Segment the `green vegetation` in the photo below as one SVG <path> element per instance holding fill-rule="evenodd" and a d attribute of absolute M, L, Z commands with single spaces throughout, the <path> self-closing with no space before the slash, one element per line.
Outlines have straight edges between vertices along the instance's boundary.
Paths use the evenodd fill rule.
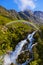
<path fill-rule="evenodd" d="M 0 54 L 4 53 L 8 50 L 14 50 L 15 47 L 17 43 L 24 39 L 27 35 L 29 33 L 34 29 L 29 25 L 29 27 L 27 24 L 23 24 L 21 21 L 20 23 L 16 22 L 17 23 L 7 26 L 8 27 L 2 26 L 4 27 L 0 29 L 0 52 L 1 50 Z"/>
<path fill-rule="evenodd" d="M 0 25 L 4 25 L 9 22 L 12 21 L 12 20 L 8 18 L 1 15 L 0 16 Z"/>
<path fill-rule="evenodd" d="M 19 42 L 27 37 L 27 33 L 28 34 L 35 30 L 32 26 L 25 24 L 22 22 L 24 20 L 16 20 L 16 23 L 6 26 L 5 27 L 6 24 L 3 25 L 5 26 L 2 26 L 2 29 L 0 25 L 0 56 L 1 55 L 5 53 L 9 50 L 11 51 L 15 49 L 15 47 L 18 43 Z M 40 28 L 41 32 L 36 33 L 35 37 L 34 35 L 35 41 L 36 42 L 38 43 L 37 46 L 36 45 L 33 49 L 34 55 L 34 60 L 29 64 L 32 65 L 43 65 L 43 26 L 38 27 Z M 24 59 L 26 60 L 28 58 Z M 4 24 L 0 24 L 1 25 L 2 25 Z M 23 59 L 22 62 L 24 61 Z M 24 53 L 23 57 L 24 55 L 25 55 Z M 6 18 L 5 17 L 5 19 L 6 19 Z M 20 21 L 20 22 L 19 23 L 19 21 Z M 6 21 L 6 23 L 7 23 L 7 22 Z M 25 58 L 25 57 L 24 57 L 24 58 Z"/>
<path fill-rule="evenodd" d="M 16 20 L 16 23 L 9 25 L 6 26 L 6 24 L 10 22 L 11 20 L 13 22 L 11 19 L 4 17 L 0 15 L 0 55 L 5 54 L 9 49 L 11 51 L 15 49 L 15 47 L 18 43 L 19 42 L 24 39 L 26 38 L 27 34 L 28 34 L 35 30 L 29 23 L 29 27 L 28 25 L 23 23 L 24 20 Z M 36 42 L 38 43 L 37 46 L 36 45 L 33 49 L 34 55 L 34 60 L 29 64 L 32 65 L 43 65 L 43 25 L 42 25 L 39 27 L 40 26 L 36 25 L 40 28 L 41 32 L 36 33 L 35 37 L 34 35 L 35 41 Z M 25 59 L 25 57 L 24 58 L 25 60 L 19 61 L 22 62 L 26 60 L 28 58 Z M 31 23 L 32 25 L 34 24 L 32 23 Z M 23 55 L 25 56 L 25 54 Z M 19 23 L 19 21 L 20 21 L 20 22 Z"/>
<path fill-rule="evenodd" d="M 36 17 L 33 17 L 33 15 L 32 16 L 30 11 L 30 17 L 23 13 L 23 12 L 19 13 L 14 10 L 8 10 L 7 9 L 1 6 L 0 6 L 0 55 L 2 55 L 5 54 L 6 52 L 10 50 L 11 51 L 15 49 L 15 47 L 18 43 L 19 42 L 27 37 L 27 35 L 37 29 L 37 30 L 39 29 L 42 31 L 36 33 L 36 35 L 34 37 L 35 38 L 35 42 L 37 42 L 38 43 L 37 46 L 36 46 L 33 48 L 33 55 L 34 55 L 34 58 L 32 62 L 30 62 L 30 65 L 43 65 L 43 25 L 39 25 L 40 22 L 42 24 L 40 21 L 41 21 L 39 18 Z M 27 54 L 29 54 L 29 52 L 27 53 L 26 54 L 24 53 L 24 54 L 22 54 L 19 56 L 17 61 L 19 61 L 21 63 L 27 60 L 26 59 L 30 58 L 29 55 L 28 55 L 28 57 L 27 57 Z M 29 25 L 26 24 L 22 22 L 27 22 L 27 21 L 24 21 L 27 20 L 30 21 L 31 18 L 31 22 L 29 22 Z M 4 62 L 1 59 L 0 62 Z M 19 57 L 22 59 L 19 59 Z M 26 13 L 28 14 L 29 12 Z M 22 21 L 21 19 L 23 19 Z M 13 63 L 11 65 L 13 65 Z M 26 19 L 24 20 L 24 19 Z M 36 19 L 38 19 L 36 20 Z M 32 22 L 32 21 L 34 21 Z M 37 24 L 38 23 L 38 24 Z M 36 29 L 35 29 L 36 28 Z M 28 64 L 29 65 L 29 64 Z"/>
<path fill-rule="evenodd" d="M 35 37 L 35 39 L 37 42 L 38 43 L 36 47 L 33 48 L 34 56 L 34 60 L 29 64 L 32 65 L 43 65 L 43 25 L 41 25 L 40 28 L 41 32 L 36 34 Z"/>

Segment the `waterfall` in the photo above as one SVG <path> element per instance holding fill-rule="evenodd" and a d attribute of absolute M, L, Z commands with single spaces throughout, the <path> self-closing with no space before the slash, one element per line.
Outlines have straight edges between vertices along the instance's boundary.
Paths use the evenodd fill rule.
<path fill-rule="evenodd" d="M 35 44 L 33 44 L 34 40 L 33 36 L 34 36 L 37 31 L 34 31 L 34 32 L 28 35 L 27 38 L 27 39 L 23 40 L 17 44 L 14 51 L 10 52 L 9 53 L 4 55 L 4 64 L 2 65 L 11 65 L 9 64 L 13 63 L 17 65 L 20 65 L 18 64 L 17 64 L 16 59 L 18 58 L 18 54 L 19 56 L 21 52 L 22 54 L 22 50 L 23 46 L 28 43 L 28 44 L 27 51 L 28 49 L 30 53 L 32 53 L 32 49 L 34 45 L 35 47 Z M 30 62 L 33 58 L 33 53 L 32 55 L 32 59 L 31 57 L 28 61 L 27 59 L 26 62 L 21 65 L 27 65 L 29 62 L 30 64 Z M 28 38 L 29 42 L 29 44 L 27 41 Z M 36 42 L 36 44 L 37 44 L 37 43 Z"/>
<path fill-rule="evenodd" d="M 18 56 L 21 52 L 22 48 L 27 42 L 28 41 L 24 40 L 20 42 L 19 42 L 15 49 L 16 50 L 10 53 L 5 55 L 4 60 L 4 65 L 10 65 L 12 63 L 16 64 L 16 60 Z M 7 61 L 6 62 L 6 60 L 7 60 Z"/>

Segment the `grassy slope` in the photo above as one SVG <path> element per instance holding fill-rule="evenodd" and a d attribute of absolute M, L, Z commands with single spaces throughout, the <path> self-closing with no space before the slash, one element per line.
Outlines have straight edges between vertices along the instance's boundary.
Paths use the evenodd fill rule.
<path fill-rule="evenodd" d="M 0 35 L 0 44 L 1 44 L 1 48 L 2 48 L 2 50 L 7 50 L 8 49 L 9 50 L 8 45 L 10 47 L 10 45 L 11 45 L 11 47 L 13 49 L 15 46 L 21 40 L 24 39 L 26 35 L 28 34 L 28 32 L 31 32 L 32 28 L 31 26 L 28 26 L 29 25 L 23 24 L 23 23 L 19 23 L 17 22 L 14 24 L 8 26 L 7 28 L 6 27 L 1 29 L 0 33 L 1 35 Z M 7 47 L 6 46 L 4 47 L 4 44 L 6 44 L 7 45 Z M 9 45 L 9 44 L 11 44 Z"/>
<path fill-rule="evenodd" d="M 8 18 L 1 15 L 0 16 L 0 25 L 3 24 L 4 26 L 4 24 L 9 22 L 12 21 L 12 20 Z"/>
<path fill-rule="evenodd" d="M 22 40 L 26 37 L 28 33 L 32 32 L 34 29 L 34 28 L 29 25 L 29 26 L 26 24 L 24 24 L 21 22 L 25 20 L 17 20 L 16 23 L 12 24 L 7 26 L 7 28 L 5 27 L 0 29 L 0 55 L 2 55 L 2 54 L 7 52 L 5 51 L 12 50 L 13 50 L 18 42 Z M 38 64 L 43 65 L 43 31 L 43 26 L 40 26 L 41 32 L 41 33 L 37 33 L 35 36 L 36 42 L 39 44 L 37 46 L 33 48 L 34 54 L 34 61 L 31 62 L 30 65 L 40 65 Z M 41 34 L 42 34 L 42 36 L 40 36 Z M 33 23 L 31 23 L 32 24 L 33 26 Z M 13 21 L 12 20 L 12 22 L 13 22 Z M 19 23 L 19 21 L 20 21 L 20 22 Z M 37 26 L 38 25 L 36 25 L 36 26 Z M 35 25 L 35 24 L 34 24 L 34 25 Z"/>

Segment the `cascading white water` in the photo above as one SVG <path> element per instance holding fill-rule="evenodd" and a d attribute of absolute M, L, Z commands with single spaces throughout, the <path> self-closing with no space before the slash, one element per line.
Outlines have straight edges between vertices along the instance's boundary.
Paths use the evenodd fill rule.
<path fill-rule="evenodd" d="M 4 60 L 4 65 L 8 65 L 12 63 L 16 64 L 16 60 L 18 56 L 21 52 L 22 48 L 27 42 L 28 41 L 24 40 L 20 42 L 19 42 L 15 49 L 15 51 L 14 51 L 8 55 L 8 54 L 5 55 Z M 6 62 L 6 60 L 7 60 L 7 61 Z"/>
<path fill-rule="evenodd" d="M 16 60 L 18 56 L 21 52 L 22 48 L 27 42 L 28 41 L 24 40 L 20 42 L 19 42 L 15 49 L 15 50 L 12 54 L 11 59 L 13 63 L 16 63 Z"/>
<path fill-rule="evenodd" d="M 34 31 L 31 35 L 30 33 L 27 38 L 28 38 L 30 43 L 29 42 L 28 48 L 30 52 L 32 49 L 32 45 L 34 41 L 34 37 L 33 39 L 34 34 L 38 31 Z"/>
<path fill-rule="evenodd" d="M 27 37 L 30 43 L 28 45 L 28 49 L 26 49 L 30 51 L 31 54 L 32 52 L 32 59 L 31 57 L 28 61 L 27 59 L 26 62 L 21 65 L 26 65 L 31 61 L 33 60 L 33 55 L 32 48 L 38 43 L 33 44 L 34 40 L 33 35 L 34 37 L 34 34 L 38 31 L 34 31 L 33 33 L 28 35 L 28 37 Z"/>
<path fill-rule="evenodd" d="M 23 46 L 27 43 L 27 40 L 28 38 L 29 42 L 27 50 L 29 50 L 32 54 L 32 49 L 35 44 L 33 46 L 34 38 L 33 39 L 34 34 L 38 31 L 34 31 L 31 35 L 30 33 L 27 38 L 27 39 L 26 39 L 18 43 L 18 44 L 15 49 L 16 50 L 10 53 L 5 55 L 4 58 L 4 64 L 2 65 L 10 65 L 12 63 L 16 64 L 17 65 L 18 65 L 16 61 L 17 57 L 18 59 L 18 54 L 19 56 L 22 51 Z M 26 62 L 21 65 L 27 65 L 33 58 L 34 57 L 30 58 L 32 59 L 26 60 Z"/>

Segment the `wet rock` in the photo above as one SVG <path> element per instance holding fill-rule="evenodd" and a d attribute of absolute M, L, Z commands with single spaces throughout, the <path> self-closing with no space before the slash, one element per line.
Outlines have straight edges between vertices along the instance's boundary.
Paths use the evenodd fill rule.
<path fill-rule="evenodd" d="M 21 64 L 25 62 L 25 61 L 30 59 L 31 57 L 32 59 L 32 56 L 30 52 L 29 51 L 25 51 L 19 55 L 17 60 L 18 61 L 16 62 Z"/>
<path fill-rule="evenodd" d="M 11 63 L 10 65 L 16 65 L 12 63 Z"/>

